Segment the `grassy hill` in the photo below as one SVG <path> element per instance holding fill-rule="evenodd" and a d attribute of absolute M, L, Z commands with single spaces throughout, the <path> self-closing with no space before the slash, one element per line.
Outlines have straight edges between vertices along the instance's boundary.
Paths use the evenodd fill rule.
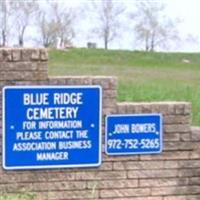
<path fill-rule="evenodd" d="M 197 124 L 200 125 L 200 53 L 166 53 L 127 51 L 111 50 L 107 51 L 100 49 L 72 49 L 68 51 L 50 50 L 49 55 L 50 59 L 49 64 L 49 75 L 113 75 L 119 77 L 118 100 L 121 101 L 161 101 L 166 100 L 187 101 L 192 102 L 193 110 L 193 124 Z"/>

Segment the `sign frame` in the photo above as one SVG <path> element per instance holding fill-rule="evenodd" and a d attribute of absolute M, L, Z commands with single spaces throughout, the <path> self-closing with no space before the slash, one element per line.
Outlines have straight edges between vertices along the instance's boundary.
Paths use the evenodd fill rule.
<path fill-rule="evenodd" d="M 163 115 L 160 113 L 148 113 L 132 114 L 128 113 L 130 114 L 111 114 L 106 116 L 105 125 L 105 153 L 108 155 L 114 156 L 117 155 L 142 155 L 153 154 L 157 154 L 162 153 L 163 149 Z M 117 117 L 115 118 L 122 117 L 136 117 L 138 116 L 158 116 L 160 119 L 160 139 L 160 147 L 159 151 L 154 152 L 156 151 L 142 152 L 111 152 L 113 153 L 108 152 L 108 143 L 107 145 L 108 137 L 107 129 L 108 127 L 108 118 L 111 117 Z"/>
<path fill-rule="evenodd" d="M 49 169 L 68 168 L 79 168 L 94 167 L 98 167 L 101 165 L 102 161 L 102 87 L 99 85 L 39 85 L 23 86 L 20 85 L 16 86 L 4 86 L 2 90 L 2 165 L 5 170 L 19 170 L 40 169 Z M 5 91 L 8 89 L 57 89 L 55 88 L 78 89 L 82 89 L 86 88 L 87 89 L 95 89 L 95 88 L 99 90 L 99 116 L 98 126 L 99 124 L 98 135 L 99 146 L 98 149 L 98 162 L 96 163 L 76 164 L 67 164 L 47 165 L 19 166 L 11 166 L 11 167 L 6 165 L 6 131 L 5 129 L 6 125 L 5 108 L 6 110 L 5 104 L 6 106 Z"/>

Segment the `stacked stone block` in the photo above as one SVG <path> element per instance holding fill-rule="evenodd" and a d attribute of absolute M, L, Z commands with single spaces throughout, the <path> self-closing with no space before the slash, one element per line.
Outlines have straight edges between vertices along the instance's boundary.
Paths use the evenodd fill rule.
<path fill-rule="evenodd" d="M 149 155 L 108 156 L 102 151 L 102 165 L 97 168 L 65 169 L 39 170 L 29 170 L 5 171 L 0 165 L 0 195 L 6 193 L 20 193 L 29 192 L 35 195 L 36 199 L 61 200 L 98 200 L 96 199 L 105 200 L 200 200 L 200 127 L 191 127 L 191 104 L 186 102 L 135 103 L 117 103 L 116 99 L 117 93 L 117 79 L 113 77 L 101 77 L 97 76 L 73 77 L 69 76 L 65 77 L 48 77 L 47 68 L 47 51 L 43 49 L 0 49 L 0 87 L 8 85 L 101 85 L 103 92 L 103 131 L 105 115 L 114 113 L 117 114 L 160 113 L 163 115 L 164 127 L 164 149 L 161 154 Z M 0 139 L 0 146 L 3 144 Z M 0 127 L 0 136 L 2 130 Z"/>
<path fill-rule="evenodd" d="M 47 67 L 48 61 L 48 54 L 46 50 L 44 49 L 22 49 L 24 48 L 12 49 L 8 48 L 2 49 L 0 47 L 0 141 L 2 141 L 1 137 L 2 135 L 2 89 L 4 86 L 17 85 L 38 85 L 39 82 L 48 80 L 48 65 Z M 2 145 L 2 142 L 0 142 L 0 149 Z M 0 152 L 0 157 L 1 155 L 1 150 Z M 0 184 L 1 182 L 1 177 L 0 179 Z"/>

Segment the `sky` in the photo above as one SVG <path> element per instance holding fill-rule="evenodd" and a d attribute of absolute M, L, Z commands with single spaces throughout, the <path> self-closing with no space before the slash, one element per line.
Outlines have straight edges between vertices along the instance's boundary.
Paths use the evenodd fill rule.
<path fill-rule="evenodd" d="M 153 0 L 151 1 L 162 2 L 166 5 L 166 15 L 173 19 L 174 18 L 178 18 L 181 22 L 176 26 L 179 32 L 180 38 L 183 40 L 177 44 L 172 45 L 167 51 L 179 51 L 200 52 L 200 0 Z M 117 49 L 119 48 L 126 49 L 143 48 L 140 46 L 138 46 L 137 42 L 131 40 L 132 36 L 131 37 L 130 33 L 125 33 L 123 41 L 119 39 L 112 42 L 111 48 Z M 82 46 L 86 45 L 85 41 L 91 39 L 86 37 L 83 41 L 83 34 L 81 34 L 81 38 L 77 37 L 75 41 L 74 40 L 75 45 Z M 89 2 L 89 0 L 67 0 L 68 4 L 74 6 L 78 6 L 84 2 Z M 140 1 L 138 0 L 124 0 L 123 3 L 126 4 L 127 8 L 132 9 L 133 1 Z M 104 47 L 101 41 L 92 38 L 92 41 L 97 43 L 98 47 Z M 88 26 L 86 21 L 81 26 Z"/>
<path fill-rule="evenodd" d="M 150 1 L 163 2 L 166 6 L 166 15 L 173 19 L 178 18 L 180 22 L 177 27 L 181 40 L 182 41 L 175 44 L 170 45 L 170 48 L 164 50 L 167 51 L 200 52 L 200 0 L 152 0 Z M 87 19 L 77 21 L 76 31 L 77 33 L 73 41 L 74 46 L 81 47 L 86 47 L 87 42 L 93 42 L 97 43 L 97 47 L 103 48 L 103 42 L 96 37 L 91 37 L 91 34 L 87 34 L 91 29 L 91 22 Z M 134 37 L 130 31 L 128 32 L 125 27 L 122 33 L 120 38 L 113 41 L 110 45 L 110 49 L 128 49 L 132 50 L 137 49 L 143 49 L 143 46 L 136 41 L 133 40 Z M 68 6 L 75 7 L 79 6 L 84 3 L 90 3 L 92 0 L 56 0 L 62 2 Z M 126 6 L 128 11 L 134 10 L 133 3 L 135 1 L 146 1 L 144 0 L 123 0 L 123 2 Z M 117 2 L 119 0 L 113 0 Z"/>
<path fill-rule="evenodd" d="M 166 12 L 170 15 L 168 16 L 176 17 L 180 18 L 182 22 L 177 27 L 182 38 L 186 39 L 186 43 L 185 41 L 181 46 L 182 51 L 200 51 L 200 21 L 199 23 L 200 15 L 200 1 L 198 0 L 166 0 L 167 8 Z"/>

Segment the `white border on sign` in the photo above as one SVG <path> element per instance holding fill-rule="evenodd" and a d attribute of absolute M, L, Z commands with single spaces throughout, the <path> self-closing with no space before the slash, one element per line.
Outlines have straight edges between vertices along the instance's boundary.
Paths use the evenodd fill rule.
<path fill-rule="evenodd" d="M 32 86 L 7 86 L 3 87 L 2 98 L 2 110 L 3 112 L 2 119 L 2 160 L 3 168 L 7 170 L 13 170 L 22 169 L 20 170 L 27 169 L 47 169 L 66 168 L 75 168 L 94 167 L 98 167 L 101 165 L 102 161 L 102 113 L 102 87 L 99 85 L 71 85 L 67 86 L 63 85 L 38 85 Z M 56 89 L 54 88 L 78 89 L 78 88 L 82 89 L 86 88 L 86 89 L 90 88 L 94 88 L 99 89 L 99 150 L 98 161 L 97 163 L 79 164 L 70 165 L 64 164 L 66 165 L 51 165 L 31 166 L 20 166 L 12 167 L 6 166 L 6 159 L 5 161 L 6 155 L 6 151 L 5 132 L 5 127 L 6 123 L 5 116 L 5 90 L 8 89 L 30 89 L 28 88 L 42 89 L 49 88 Z"/>
<path fill-rule="evenodd" d="M 106 116 L 105 125 L 105 153 L 108 155 L 137 155 L 154 154 L 158 154 L 162 152 L 163 148 L 163 118 L 162 114 L 158 113 L 142 113 L 140 114 L 114 114 L 108 115 Z M 107 132 L 108 118 L 111 117 L 131 117 L 131 116 L 135 117 L 140 116 L 159 116 L 160 118 L 160 141 L 161 145 L 159 151 L 145 152 L 131 152 L 109 153 L 107 148 L 107 142 L 108 136 L 107 138 L 108 134 Z"/>

